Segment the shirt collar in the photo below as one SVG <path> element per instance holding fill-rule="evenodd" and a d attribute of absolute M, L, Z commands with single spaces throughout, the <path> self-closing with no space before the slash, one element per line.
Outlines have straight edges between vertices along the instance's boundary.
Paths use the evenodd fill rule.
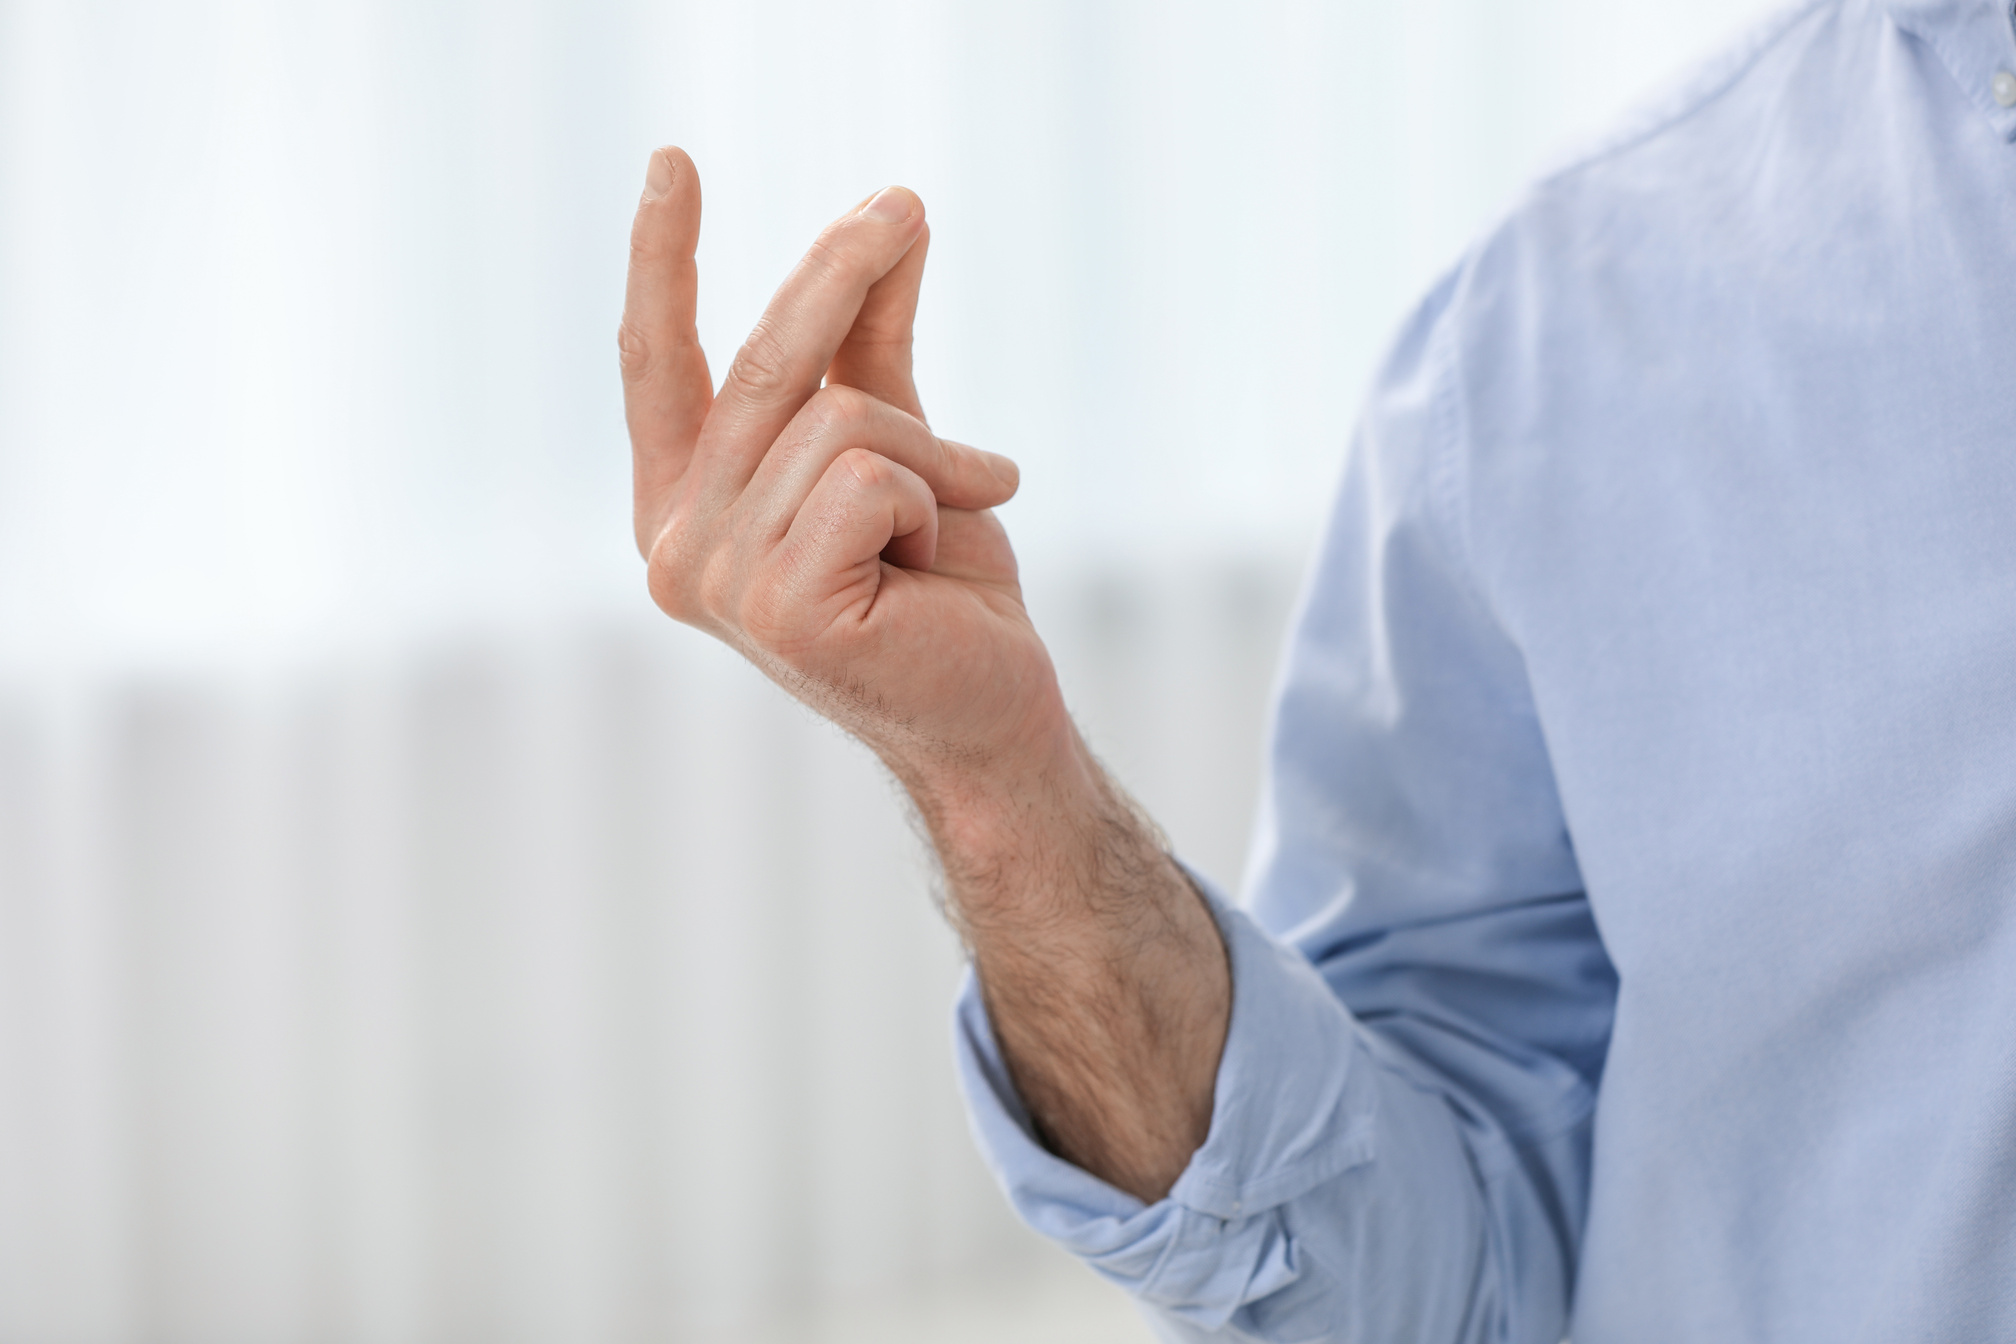
<path fill-rule="evenodd" d="M 2016 74 L 2016 0 L 1888 0 L 1887 8 L 1898 27 L 1925 42 L 1943 61 L 1968 98 L 1983 112 L 2005 139 L 2016 139 L 2016 107 L 2003 107 L 1995 98 L 1992 87 L 1998 73 Z"/>

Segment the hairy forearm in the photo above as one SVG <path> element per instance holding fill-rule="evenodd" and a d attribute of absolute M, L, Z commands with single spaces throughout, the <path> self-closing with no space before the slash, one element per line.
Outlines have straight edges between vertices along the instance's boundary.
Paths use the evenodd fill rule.
<path fill-rule="evenodd" d="M 669 615 L 722 637 L 797 696 L 872 745 L 912 792 L 944 865 L 951 911 L 970 945 L 1011 1073 L 1057 1152 L 1145 1199 L 1163 1195 L 1206 1135 L 1231 994 L 1224 952 L 1208 910 L 1084 749 L 1063 711 L 1052 666 L 1022 603 L 1013 554 L 994 509 L 1015 495 L 1020 476 L 1010 461 L 934 435 L 911 377 L 910 340 L 929 234 L 918 198 L 888 187 L 832 223 L 788 278 L 716 390 L 695 332 L 700 195 L 691 160 L 670 146 L 653 154 L 633 230 L 620 348 L 636 488 L 635 531 L 654 599 Z"/>
<path fill-rule="evenodd" d="M 1166 1194 L 1208 1132 L 1216 1074 L 1229 1017 L 1230 979 L 1223 943 L 1207 905 L 1165 851 L 1159 833 L 1101 770 L 1067 725 L 1063 743 L 1043 766 L 993 790 L 936 786 L 914 776 L 906 780 L 943 866 L 949 914 L 969 948 L 1006 1065 L 1047 1146 L 1066 1160 L 1149 1202 Z"/>

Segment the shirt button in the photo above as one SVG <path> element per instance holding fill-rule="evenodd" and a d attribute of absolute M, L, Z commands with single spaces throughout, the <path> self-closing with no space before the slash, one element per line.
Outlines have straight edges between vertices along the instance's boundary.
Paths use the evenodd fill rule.
<path fill-rule="evenodd" d="M 1996 102 L 2004 108 L 2016 107 L 2016 75 L 2005 69 L 1996 73 L 1991 82 L 1991 89 Z"/>

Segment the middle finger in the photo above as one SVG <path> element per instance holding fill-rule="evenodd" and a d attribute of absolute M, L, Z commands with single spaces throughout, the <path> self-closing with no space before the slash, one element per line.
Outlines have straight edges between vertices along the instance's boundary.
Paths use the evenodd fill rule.
<path fill-rule="evenodd" d="M 871 286 L 898 263 L 924 229 L 923 204 L 905 188 L 893 187 L 881 191 L 855 211 L 829 225 L 781 287 L 733 361 L 696 445 L 694 464 L 722 493 L 739 493 L 779 433 L 819 387 L 821 378 L 851 327 Z"/>

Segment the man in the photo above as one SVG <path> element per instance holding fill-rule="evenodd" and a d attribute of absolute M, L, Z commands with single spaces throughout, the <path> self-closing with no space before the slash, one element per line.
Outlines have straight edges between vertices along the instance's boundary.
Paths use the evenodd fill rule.
<path fill-rule="evenodd" d="M 892 187 L 833 224 L 779 292 L 715 396 L 693 333 L 698 182 L 679 150 L 655 154 L 637 222 L 622 347 L 637 476 L 637 533 L 661 607 L 720 636 L 875 749 L 910 792 L 935 844 L 976 976 L 960 1012 L 962 1053 L 981 1140 L 1023 1216 L 1137 1294 L 1167 1338 L 1302 1341 L 1990 1340 L 2016 1338 L 2016 32 L 2005 0 L 1821 0 L 1777 18 L 1643 124 L 1541 184 L 1442 281 L 1402 332 L 1365 411 L 1288 658 L 1252 889 L 1243 913 L 1199 892 L 1081 746 L 1019 597 L 1011 551 L 990 510 L 1016 489 L 1012 464 L 931 435 L 910 379 L 909 332 L 927 240 L 921 203 Z"/>

